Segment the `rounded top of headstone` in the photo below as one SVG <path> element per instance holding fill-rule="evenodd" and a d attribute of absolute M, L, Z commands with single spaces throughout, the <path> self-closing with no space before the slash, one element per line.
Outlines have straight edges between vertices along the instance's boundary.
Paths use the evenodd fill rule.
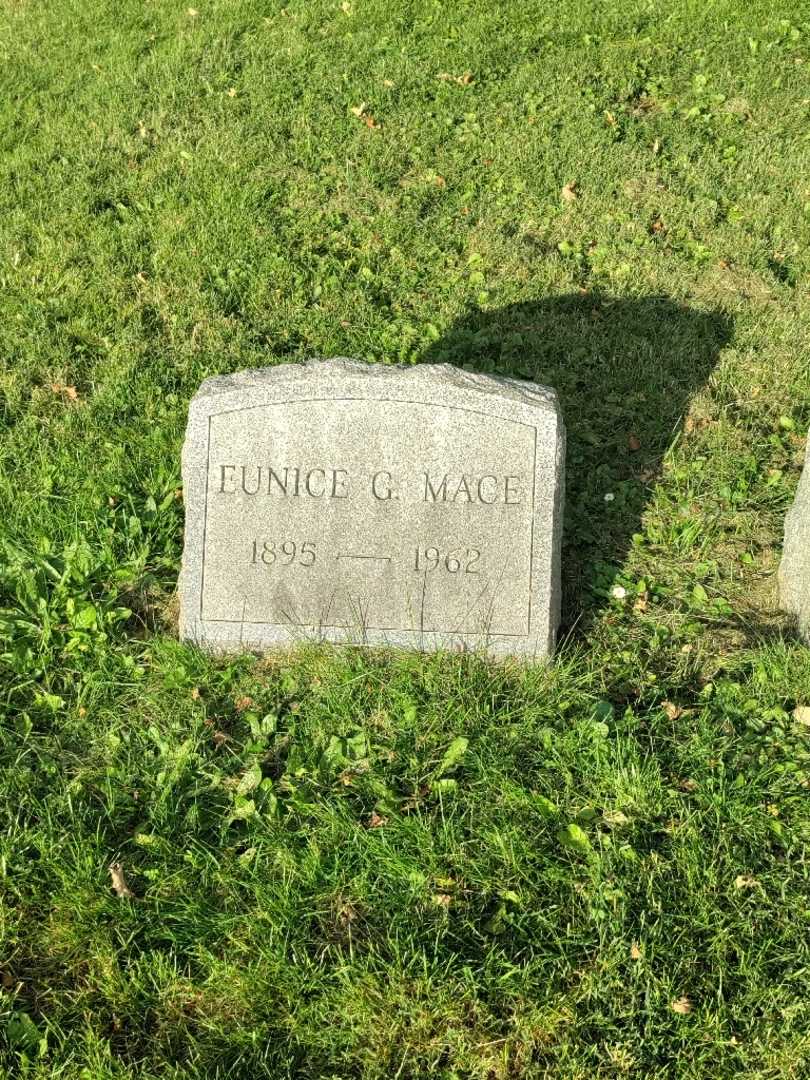
<path fill-rule="evenodd" d="M 355 378 L 367 382 L 371 379 L 381 383 L 435 386 L 439 384 L 457 389 L 497 395 L 537 406 L 547 405 L 553 412 L 558 410 L 557 394 L 553 389 L 530 381 L 480 373 L 448 364 L 424 364 L 410 365 L 370 363 L 344 357 L 324 359 L 315 358 L 299 363 L 285 363 L 208 378 L 201 385 L 195 397 L 200 398 L 227 392 L 264 388 L 285 383 L 300 385 L 303 380 L 322 384 L 337 383 L 343 384 Z"/>

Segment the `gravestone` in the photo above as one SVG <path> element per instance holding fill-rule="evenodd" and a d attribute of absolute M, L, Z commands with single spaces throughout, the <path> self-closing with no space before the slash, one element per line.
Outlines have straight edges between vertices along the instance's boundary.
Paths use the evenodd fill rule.
<path fill-rule="evenodd" d="M 779 587 L 781 608 L 796 617 L 799 630 L 805 640 L 810 641 L 810 441 L 809 437 L 804 466 L 793 505 L 786 515 L 784 537 L 783 554 L 779 569 Z"/>
<path fill-rule="evenodd" d="M 564 427 L 554 391 L 528 382 L 475 374 L 446 365 L 395 367 L 337 359 L 279 366 L 205 380 L 191 403 L 183 459 L 186 523 L 181 588 L 181 637 L 217 651 L 264 650 L 306 639 L 372 645 L 485 650 L 494 655 L 542 658 L 552 652 L 558 621 L 564 465 Z"/>

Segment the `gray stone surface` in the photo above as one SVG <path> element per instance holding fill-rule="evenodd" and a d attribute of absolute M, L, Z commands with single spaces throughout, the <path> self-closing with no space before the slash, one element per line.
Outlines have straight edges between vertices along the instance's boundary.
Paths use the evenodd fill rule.
<path fill-rule="evenodd" d="M 446 365 L 395 367 L 337 359 L 285 365 L 206 380 L 191 403 L 183 457 L 186 528 L 181 584 L 181 636 L 214 650 L 266 649 L 306 639 L 418 648 L 483 649 L 495 655 L 540 659 L 552 652 L 558 621 L 565 436 L 555 392 L 532 383 L 475 374 Z"/>
<path fill-rule="evenodd" d="M 805 640 L 810 641 L 810 437 L 808 443 L 804 466 L 793 505 L 786 515 L 784 537 L 783 554 L 779 569 L 779 586 L 781 607 L 796 617 L 800 631 Z"/>

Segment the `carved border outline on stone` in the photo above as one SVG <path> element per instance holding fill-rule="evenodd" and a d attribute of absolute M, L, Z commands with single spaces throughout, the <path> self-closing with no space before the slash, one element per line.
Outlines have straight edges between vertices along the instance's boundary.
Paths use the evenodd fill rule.
<path fill-rule="evenodd" d="M 269 365 L 204 379 L 190 404 L 182 456 L 186 514 L 182 565 L 178 585 L 180 596 L 179 631 L 181 639 L 213 652 L 258 651 L 290 647 L 307 640 L 382 648 L 483 650 L 496 658 L 511 657 L 531 662 L 548 659 L 553 651 L 560 613 L 560 570 L 565 482 L 566 431 L 556 392 L 547 386 L 499 375 L 484 375 L 447 364 L 401 365 L 375 364 L 339 357 Z M 245 395 L 269 406 L 281 400 L 300 400 L 299 389 L 311 378 L 308 397 L 330 397 L 333 388 L 361 399 L 379 400 L 375 391 L 390 389 L 390 400 L 400 401 L 423 394 L 434 404 L 437 396 L 467 400 L 471 411 L 503 420 L 518 418 L 536 430 L 538 444 L 533 485 L 539 532 L 532 521 L 532 620 L 528 635 L 494 639 L 485 632 L 450 635 L 417 631 L 370 631 L 359 638 L 343 629 L 312 626 L 300 636 L 292 626 L 265 624 L 252 625 L 205 623 L 198 614 L 202 549 L 208 417 L 233 410 Z M 536 502 L 538 489 L 548 494 L 548 501 Z"/>
<path fill-rule="evenodd" d="M 526 621 L 526 631 L 521 634 L 509 634 L 487 631 L 487 637 L 524 639 L 530 635 L 533 592 L 534 550 L 534 532 L 538 429 L 536 425 L 463 406 L 442 404 L 437 402 L 363 396 L 300 398 L 274 402 L 269 402 L 209 413 L 207 420 L 207 434 L 204 513 L 201 552 L 199 614 L 201 622 L 221 624 L 308 628 L 311 624 L 291 621 L 273 622 L 266 620 L 224 619 L 206 619 L 202 616 L 205 591 L 205 568 L 210 470 L 211 420 L 216 417 L 260 409 L 299 404 L 346 401 L 368 401 L 389 404 L 414 405 L 465 412 L 528 428 L 533 432 L 533 446 L 528 595 Z M 470 632 L 455 628 L 433 627 L 427 630 L 404 626 L 369 626 L 364 629 L 386 632 L 445 634 L 470 636 Z M 348 628 L 344 623 L 319 623 L 320 628 L 343 630 Z"/>

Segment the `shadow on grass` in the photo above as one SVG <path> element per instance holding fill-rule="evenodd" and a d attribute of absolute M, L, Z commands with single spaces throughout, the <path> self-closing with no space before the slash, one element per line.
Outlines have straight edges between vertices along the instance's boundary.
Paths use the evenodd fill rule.
<path fill-rule="evenodd" d="M 563 627 L 570 625 L 593 608 L 602 584 L 610 578 L 610 568 L 622 562 L 640 524 L 648 495 L 665 453 L 678 432 L 692 395 L 705 383 L 732 331 L 732 320 L 723 314 L 695 309 L 662 296 L 626 300 L 596 294 L 575 294 L 516 304 L 493 311 L 470 310 L 420 357 L 420 362 L 446 362 L 478 371 L 526 379 L 557 389 L 567 430 L 566 499 L 563 548 Z"/>

